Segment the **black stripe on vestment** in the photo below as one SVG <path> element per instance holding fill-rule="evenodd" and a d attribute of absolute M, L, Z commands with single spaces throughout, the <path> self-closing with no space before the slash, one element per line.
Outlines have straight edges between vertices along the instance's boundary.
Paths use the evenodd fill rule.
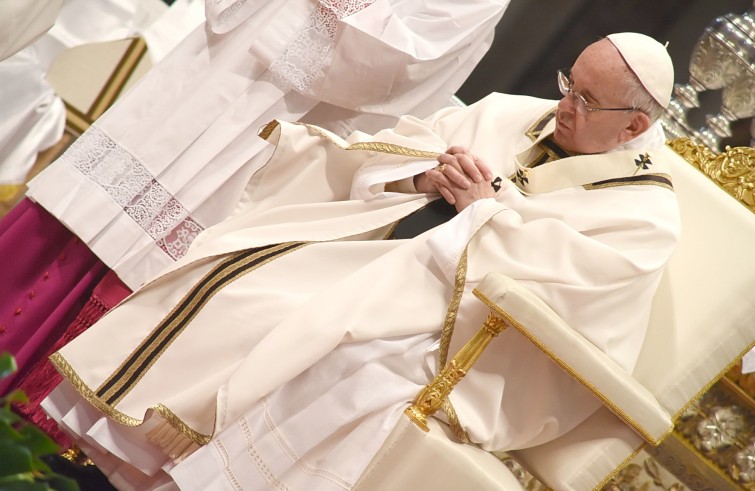
<path fill-rule="evenodd" d="M 547 148 L 557 155 L 560 158 L 566 158 L 572 156 L 563 149 L 550 137 L 542 139 L 539 144 Z"/>
<path fill-rule="evenodd" d="M 106 403 L 112 405 L 132 389 L 136 382 L 141 378 L 157 355 L 177 337 L 216 292 L 239 277 L 254 269 L 263 262 L 303 245 L 303 243 L 292 243 L 282 246 L 272 246 L 250 249 L 230 258 L 217 266 L 198 282 L 183 298 L 177 307 L 175 307 L 129 357 L 121 366 L 97 391 L 97 396 Z M 274 250 L 266 252 L 269 248 Z"/>
<path fill-rule="evenodd" d="M 554 109 L 539 121 L 534 128 L 532 132 L 541 132 L 550 121 L 555 117 L 557 111 L 554 107 Z"/>
<path fill-rule="evenodd" d="M 392 231 L 386 238 L 387 240 L 396 239 L 408 239 L 413 238 L 441 224 L 446 222 L 455 216 L 457 212 L 454 206 L 449 204 L 445 199 L 439 198 L 429 203 L 420 209 L 401 219 L 399 221 Z"/>
<path fill-rule="evenodd" d="M 625 185 L 631 185 L 652 184 L 673 189 L 672 183 L 670 178 L 664 175 L 658 174 L 643 174 L 645 175 L 631 176 L 600 181 L 583 186 L 587 189 L 598 189 L 604 187 L 609 187 Z"/>

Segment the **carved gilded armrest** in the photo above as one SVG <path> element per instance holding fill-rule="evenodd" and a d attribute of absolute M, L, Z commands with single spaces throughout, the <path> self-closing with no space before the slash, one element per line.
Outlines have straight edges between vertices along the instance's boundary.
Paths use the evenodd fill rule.
<path fill-rule="evenodd" d="M 668 140 L 667 145 L 710 178 L 714 182 L 749 209 L 755 213 L 755 148 L 745 147 L 727 147 L 723 153 L 717 155 L 704 145 L 695 144 L 691 139 L 685 137 Z"/>

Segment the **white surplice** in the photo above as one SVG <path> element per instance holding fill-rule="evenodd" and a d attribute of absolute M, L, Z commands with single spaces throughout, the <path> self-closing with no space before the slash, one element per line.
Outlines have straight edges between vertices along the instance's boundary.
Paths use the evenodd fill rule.
<path fill-rule="evenodd" d="M 37 158 L 38 153 L 57 143 L 63 134 L 65 123 L 65 106 L 45 78 L 45 71 L 41 69 L 34 48 L 27 47 L 0 63 L 0 82 L 2 86 L 0 93 L 0 159 L 0 190 L 4 186 L 19 186 L 24 183 Z"/>
<path fill-rule="evenodd" d="M 393 222 L 425 205 L 430 196 L 383 191 L 385 183 L 407 178 L 437 164 L 430 156 L 452 144 L 466 146 L 504 177 L 523 169 L 520 157 L 553 130 L 553 120 L 542 119 L 555 105 L 554 101 L 495 94 L 468 108 L 447 108 L 426 121 L 404 117 L 395 128 L 374 135 L 355 134 L 347 141 L 313 126 L 282 123 L 269 127 L 277 148 L 272 160 L 251 180 L 239 209 L 232 217 L 202 233 L 188 253 L 53 357 L 66 379 L 43 406 L 72 433 L 94 461 L 124 489 L 145 489 L 175 480 L 184 489 L 349 489 L 409 402 L 435 369 L 435 349 L 464 249 L 469 253 L 451 351 L 470 337 L 487 314 L 487 308 L 470 293 L 486 273 L 498 270 L 524 283 L 575 328 L 630 371 L 642 344 L 654 288 L 678 238 L 679 217 L 666 162 L 679 156 L 663 145 L 663 133 L 657 125 L 641 137 L 610 154 L 568 157 L 529 170 L 529 181 L 505 186 L 495 198 L 479 200 L 446 223 L 412 239 L 380 240 Z M 515 331 L 505 331 L 489 348 L 450 398 L 469 437 L 488 450 L 508 450 L 543 443 L 568 431 L 596 409 L 598 401 Z M 208 272 L 241 250 L 260 263 L 215 291 Z M 282 251 L 273 261 L 253 249 L 269 244 Z M 182 300 L 200 308 L 184 323 Z M 180 329 L 177 337 L 157 325 Z M 290 241 L 307 242 L 286 250 Z M 180 457 L 178 464 L 165 453 Z"/>
<path fill-rule="evenodd" d="M 392 125 L 403 114 L 425 116 L 446 105 L 491 44 L 494 29 L 509 0 L 477 0 L 461 3 L 448 0 L 346 0 L 207 1 L 207 22 L 195 30 L 76 141 L 66 153 L 31 182 L 28 196 L 42 205 L 87 244 L 132 290 L 185 254 L 192 240 L 203 230 L 229 215 L 251 174 L 269 158 L 270 145 L 256 137 L 257 129 L 272 119 L 305 120 L 327 127 L 344 136 L 354 129 L 372 131 Z"/>

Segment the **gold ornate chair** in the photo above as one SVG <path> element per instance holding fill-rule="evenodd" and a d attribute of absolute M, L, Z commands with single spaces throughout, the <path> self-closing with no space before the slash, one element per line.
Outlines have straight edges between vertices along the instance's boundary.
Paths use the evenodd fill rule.
<path fill-rule="evenodd" d="M 625 372 L 601 351 L 572 330 L 538 298 L 502 274 L 490 273 L 474 292 L 490 309 L 490 316 L 481 330 L 420 394 L 356 485 L 355 490 L 443 490 L 462 489 L 511 491 L 524 489 L 500 460 L 476 447 L 455 442 L 448 428 L 431 417 L 491 340 L 504 328 L 517 329 L 561 367 L 589 388 L 605 405 L 568 434 L 546 444 L 510 453 L 511 457 L 552 490 L 581 491 L 599 490 L 646 445 L 657 445 L 670 434 L 679 416 L 746 353 L 755 343 L 755 256 L 750 249 L 755 240 L 755 149 L 739 147 L 718 155 L 685 139 L 675 139 L 667 144 L 683 157 L 672 169 L 674 188 L 680 203 L 683 233 L 679 246 L 666 270 L 654 300 L 649 329 L 634 374 Z"/>

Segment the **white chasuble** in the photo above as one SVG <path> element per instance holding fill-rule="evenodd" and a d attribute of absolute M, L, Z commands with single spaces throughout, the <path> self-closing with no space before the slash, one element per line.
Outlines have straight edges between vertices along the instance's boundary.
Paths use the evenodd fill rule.
<path fill-rule="evenodd" d="M 461 295 L 450 352 L 476 332 L 488 309 L 470 293 L 487 272 L 499 271 L 524 283 L 575 328 L 630 371 L 644 337 L 653 291 L 678 238 L 678 212 L 666 163 L 675 156 L 656 134 L 604 156 L 570 156 L 531 168 L 516 159 L 546 135 L 554 101 L 495 94 L 470 107 L 445 109 L 425 121 L 406 116 L 395 128 L 372 135 L 356 134 L 345 140 L 319 128 L 301 124 L 273 123 L 262 134 L 277 146 L 272 159 L 252 178 L 234 215 L 199 236 L 186 256 L 157 276 L 53 358 L 67 380 L 44 404 L 125 483 L 133 473 L 152 477 L 155 483 L 173 479 L 186 489 L 235 489 L 231 482 L 244 482 L 241 489 L 266 489 L 278 482 L 291 489 L 348 489 L 415 393 L 435 371 L 435 344 L 453 293 Z M 598 407 L 598 401 L 514 331 L 498 337 L 450 398 L 471 440 L 490 450 L 512 450 L 548 441 L 571 429 Z M 466 146 L 501 176 L 515 176 L 522 165 L 531 172 L 526 182 L 507 181 L 496 197 L 477 201 L 446 222 L 412 239 L 383 240 L 396 222 L 438 197 L 385 191 L 385 183 L 406 179 L 435 165 L 432 156 L 452 145 Z M 212 484 L 197 477 L 197 469 L 208 475 Z M 464 284 L 455 283 L 459 271 Z"/>

